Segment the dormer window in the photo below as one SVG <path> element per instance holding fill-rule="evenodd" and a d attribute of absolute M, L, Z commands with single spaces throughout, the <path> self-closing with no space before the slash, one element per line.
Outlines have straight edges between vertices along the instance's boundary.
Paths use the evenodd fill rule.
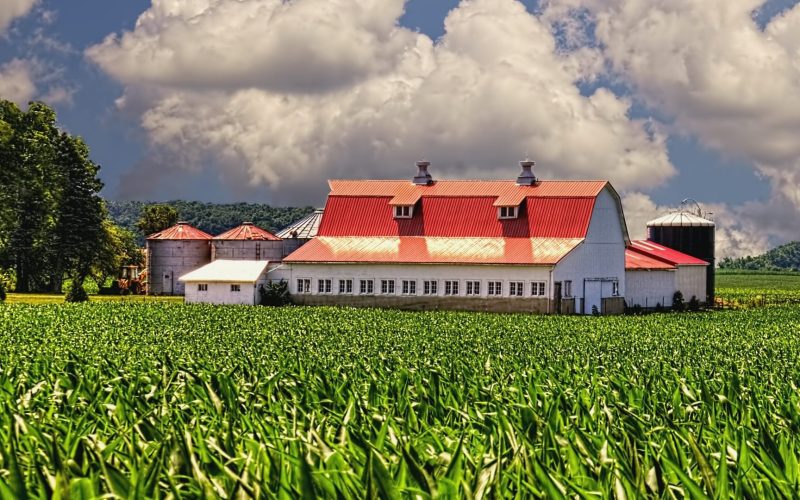
<path fill-rule="evenodd" d="M 413 205 L 399 205 L 394 207 L 394 218 L 411 218 L 413 214 Z"/>
<path fill-rule="evenodd" d="M 499 207 L 498 211 L 500 219 L 516 219 L 518 216 L 518 211 L 519 207 L 515 206 L 507 206 L 509 207 L 503 206 L 505 207 Z"/>

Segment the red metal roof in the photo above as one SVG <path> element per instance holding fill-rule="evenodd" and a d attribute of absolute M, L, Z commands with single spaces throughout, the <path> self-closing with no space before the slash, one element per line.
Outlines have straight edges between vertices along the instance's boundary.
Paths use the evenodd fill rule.
<path fill-rule="evenodd" d="M 453 264 L 554 265 L 584 240 L 580 238 L 460 238 L 407 236 L 399 237 L 334 237 L 318 236 L 285 258 L 283 262 L 304 263 L 378 263 Z"/>
<path fill-rule="evenodd" d="M 516 196 L 515 193 L 524 193 L 524 197 L 596 197 L 607 184 L 607 181 L 569 181 L 553 180 L 543 181 L 531 186 L 519 186 L 512 180 L 445 180 L 435 181 L 429 185 L 416 185 L 406 180 L 329 180 L 332 196 L 375 196 L 405 199 L 413 198 L 412 193 L 418 193 L 422 196 L 454 196 L 461 197 L 484 196 L 508 198 Z"/>
<path fill-rule="evenodd" d="M 651 258 L 674 265 L 710 265 L 705 261 L 700 259 L 653 242 L 648 240 L 633 240 L 628 248 Z"/>
<path fill-rule="evenodd" d="M 548 198 L 528 197 L 525 209 L 521 210 L 518 219 L 499 220 L 493 196 L 453 197 L 424 196 L 415 207 L 413 217 L 409 219 L 395 219 L 389 197 L 364 197 L 331 195 L 328 199 L 318 234 L 322 236 L 417 236 L 440 237 L 509 237 L 528 238 L 532 237 L 581 238 L 585 237 L 594 207 L 595 198 Z"/>
<path fill-rule="evenodd" d="M 211 240 L 212 236 L 190 225 L 186 222 L 178 222 L 177 224 L 161 231 L 149 235 L 146 239 L 149 240 Z"/>
<path fill-rule="evenodd" d="M 665 262 L 653 258 L 627 247 L 625 254 L 625 262 L 626 270 L 674 270 L 675 266 Z"/>
<path fill-rule="evenodd" d="M 280 241 L 280 238 L 250 222 L 245 222 L 245 223 L 213 238 L 216 240 L 245 240 Z"/>

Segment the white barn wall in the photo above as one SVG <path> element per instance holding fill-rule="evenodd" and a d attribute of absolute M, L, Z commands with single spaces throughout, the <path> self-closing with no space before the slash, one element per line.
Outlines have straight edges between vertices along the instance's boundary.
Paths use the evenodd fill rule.
<path fill-rule="evenodd" d="M 707 285 L 706 280 L 706 266 L 698 265 L 690 266 L 677 266 L 677 280 L 676 285 L 678 290 L 682 292 L 685 301 L 688 302 L 693 295 L 701 302 L 705 302 L 707 292 L 706 289 Z"/>
<path fill-rule="evenodd" d="M 198 290 L 198 284 L 203 282 L 187 282 L 185 285 L 185 303 L 204 303 L 233 305 L 237 304 L 246 305 L 254 305 L 258 303 L 258 283 L 239 283 L 241 292 L 233 292 L 229 289 L 233 283 L 227 282 L 221 282 L 207 283 L 209 290 L 202 292 Z"/>
<path fill-rule="evenodd" d="M 584 284 L 586 279 L 603 279 L 601 294 L 603 298 L 613 297 L 613 284 L 611 280 L 617 280 L 619 287 L 619 297 L 625 296 L 625 243 L 624 234 L 620 219 L 621 215 L 615 199 L 607 187 L 598 195 L 585 241 L 566 256 L 556 267 L 553 274 L 553 281 L 572 281 L 572 296 L 576 298 L 576 311 L 581 312 L 581 301 L 584 297 Z"/>
<path fill-rule="evenodd" d="M 552 290 L 550 283 L 550 266 L 455 265 L 427 265 L 355 264 L 308 264 L 294 263 L 286 267 L 268 274 L 269 279 L 288 279 L 291 294 L 297 294 L 297 279 L 306 278 L 312 279 L 312 295 L 317 293 L 317 279 L 334 279 L 332 286 L 335 295 L 338 291 L 338 279 L 354 279 L 354 294 L 358 295 L 359 279 L 375 279 L 375 296 L 380 292 L 380 279 L 396 279 L 395 295 L 401 295 L 401 280 L 412 279 L 417 281 L 417 295 L 423 295 L 422 280 L 435 280 L 439 281 L 437 295 L 444 296 L 444 280 L 460 280 L 459 296 L 466 296 L 466 280 L 481 280 L 481 297 L 488 297 L 487 281 L 492 280 L 503 281 L 503 295 L 508 296 L 509 290 L 508 281 L 525 281 L 525 296 L 530 297 L 530 281 L 546 281 L 546 297 L 550 297 Z"/>
<path fill-rule="evenodd" d="M 629 308 L 638 305 L 644 308 L 654 308 L 659 302 L 665 307 L 671 307 L 673 295 L 676 289 L 677 272 L 674 270 L 629 270 L 625 272 L 626 278 L 626 293 L 625 300 Z"/>

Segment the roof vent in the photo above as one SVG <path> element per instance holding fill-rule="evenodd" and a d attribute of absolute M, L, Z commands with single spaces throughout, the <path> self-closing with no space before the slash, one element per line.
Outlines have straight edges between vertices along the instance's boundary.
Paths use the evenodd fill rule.
<path fill-rule="evenodd" d="M 533 172 L 533 169 L 535 162 L 527 158 L 524 160 L 519 162 L 522 170 L 516 181 L 516 185 L 521 185 L 528 186 L 533 185 L 538 181 Z"/>
<path fill-rule="evenodd" d="M 430 161 L 422 160 L 415 163 L 418 168 L 418 174 L 413 178 L 413 184 L 418 185 L 429 185 L 433 183 L 432 175 L 428 172 L 428 168 L 430 165 Z"/>

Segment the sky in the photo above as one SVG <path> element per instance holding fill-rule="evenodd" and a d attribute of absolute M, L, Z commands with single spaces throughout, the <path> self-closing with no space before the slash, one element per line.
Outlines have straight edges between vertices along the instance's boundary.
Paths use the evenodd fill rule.
<path fill-rule="evenodd" d="M 415 160 L 427 158 L 437 178 L 514 178 L 525 155 L 536 161 L 536 174 L 543 179 L 608 179 L 620 191 L 631 236 L 643 238 L 646 221 L 677 207 L 684 198 L 696 199 L 717 223 L 719 256 L 757 254 L 776 244 L 800 238 L 800 8 L 794 0 L 198 0 L 3 0 L 0 4 L 0 97 L 21 104 L 40 99 L 56 107 L 62 128 L 85 138 L 101 171 L 106 198 L 158 201 L 180 199 L 222 202 L 251 201 L 281 205 L 323 205 L 329 178 L 412 178 Z"/>

